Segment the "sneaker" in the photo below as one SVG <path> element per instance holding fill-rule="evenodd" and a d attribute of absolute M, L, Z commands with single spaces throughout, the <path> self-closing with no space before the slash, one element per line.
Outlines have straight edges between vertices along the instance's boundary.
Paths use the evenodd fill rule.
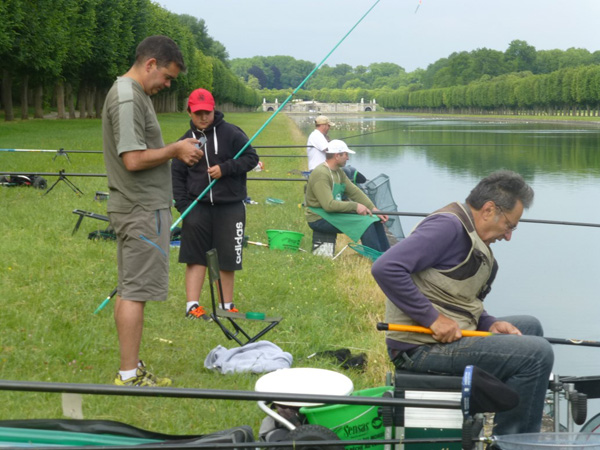
<path fill-rule="evenodd" d="M 119 372 L 118 371 L 114 383 L 116 386 L 138 386 L 161 387 L 171 386 L 172 382 L 170 378 L 160 378 L 147 371 L 142 361 L 140 360 L 141 366 L 136 369 L 136 376 L 123 380 Z"/>
<path fill-rule="evenodd" d="M 235 307 L 236 306 L 232 303 L 229 309 L 225 309 L 225 311 L 231 312 L 233 313 L 237 313 L 240 311 Z M 223 308 L 222 309 L 220 304 L 219 306 L 222 310 Z"/>
<path fill-rule="evenodd" d="M 139 362 L 139 369 L 145 373 L 145 377 L 150 380 L 154 382 L 156 386 L 163 387 L 169 386 L 172 384 L 172 380 L 168 378 L 160 378 L 156 376 L 147 370 L 145 364 L 141 359 Z"/>
<path fill-rule="evenodd" d="M 197 304 L 193 306 L 186 313 L 186 318 L 191 319 L 198 319 L 209 320 L 209 318 L 205 311 L 203 307 Z"/>

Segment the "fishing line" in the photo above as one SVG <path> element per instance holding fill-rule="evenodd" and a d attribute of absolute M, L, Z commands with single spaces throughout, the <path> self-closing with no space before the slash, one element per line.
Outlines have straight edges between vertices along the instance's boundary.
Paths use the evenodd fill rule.
<path fill-rule="evenodd" d="M 379 130 L 361 134 L 353 135 L 347 137 L 343 137 L 342 141 L 343 140 L 351 139 L 353 138 L 365 136 L 379 133 L 393 131 L 401 129 L 407 129 L 406 125 L 402 125 L 402 126 L 395 127 L 383 130 Z"/>
<path fill-rule="evenodd" d="M 333 48 L 323 59 L 305 78 L 294 90 L 271 116 L 266 121 L 252 137 L 248 141 L 233 158 L 234 160 L 239 158 L 246 149 L 275 117 L 302 87 L 325 62 L 329 57 L 354 30 L 375 7 L 381 0 L 376 0 L 375 2 L 339 41 Z M 206 194 L 218 180 L 214 178 L 209 184 L 171 226 L 171 232 L 180 223 Z M 96 313 L 100 310 L 107 304 L 110 297 L 97 308 Z"/>

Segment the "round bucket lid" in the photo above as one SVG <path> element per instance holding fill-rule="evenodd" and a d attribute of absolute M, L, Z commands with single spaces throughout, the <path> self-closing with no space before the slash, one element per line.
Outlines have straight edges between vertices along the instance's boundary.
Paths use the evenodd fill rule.
<path fill-rule="evenodd" d="M 344 375 L 334 371 L 315 368 L 291 368 L 287 369 L 282 369 L 266 374 L 258 379 L 255 386 L 255 390 L 259 392 L 285 393 L 315 395 L 338 395 L 342 396 L 351 394 L 353 390 L 353 383 L 351 379 Z M 277 401 L 278 404 L 297 407 L 321 405 L 323 403 L 311 403 L 288 401 Z"/>

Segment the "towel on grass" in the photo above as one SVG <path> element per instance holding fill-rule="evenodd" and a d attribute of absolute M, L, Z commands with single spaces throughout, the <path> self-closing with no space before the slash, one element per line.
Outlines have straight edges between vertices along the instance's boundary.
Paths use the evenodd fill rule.
<path fill-rule="evenodd" d="M 290 368 L 294 359 L 291 354 L 284 351 L 276 345 L 268 341 L 259 341 L 247 344 L 241 347 L 231 349 L 227 349 L 220 345 L 209 352 L 204 362 L 204 367 L 208 369 L 219 371 L 224 374 L 240 373 L 244 372 L 261 373 L 269 372 L 284 368 Z"/>

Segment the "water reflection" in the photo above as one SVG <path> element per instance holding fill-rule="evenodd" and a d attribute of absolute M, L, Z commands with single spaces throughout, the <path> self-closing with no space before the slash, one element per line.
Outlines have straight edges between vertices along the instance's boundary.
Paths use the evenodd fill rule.
<path fill-rule="evenodd" d="M 369 161 L 376 162 L 381 161 L 388 162 L 400 159 L 405 154 L 417 154 L 426 157 L 428 162 L 457 174 L 469 174 L 480 177 L 489 172 L 489 168 L 502 167 L 520 172 L 531 182 L 540 174 L 565 173 L 589 176 L 600 176 L 600 134 L 596 128 L 550 123 L 519 123 L 436 120 L 373 116 L 355 117 L 335 117 L 336 126 L 330 132 L 331 137 L 344 139 L 349 144 L 399 144 L 398 148 L 388 147 L 361 148 L 357 160 L 368 154 Z M 294 116 L 304 131 L 309 132 L 313 129 L 313 118 Z"/>

